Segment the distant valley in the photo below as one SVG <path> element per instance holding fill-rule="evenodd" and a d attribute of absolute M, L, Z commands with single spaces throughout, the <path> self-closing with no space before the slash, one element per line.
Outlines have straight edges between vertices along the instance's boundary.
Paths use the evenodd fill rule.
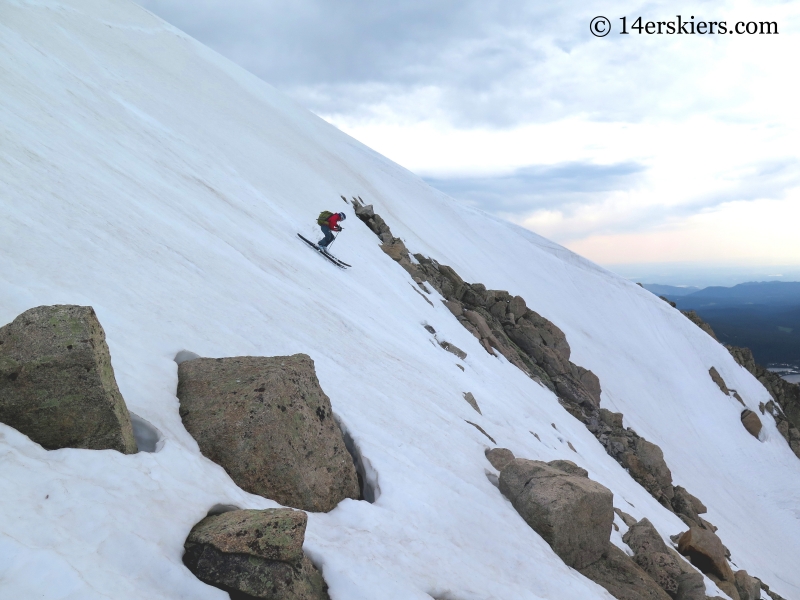
<path fill-rule="evenodd" d="M 797 383 L 800 376 L 800 282 L 752 282 L 729 287 L 690 288 L 655 284 L 642 284 L 646 289 L 675 303 L 679 310 L 695 310 L 714 330 L 721 342 L 728 345 L 750 347 L 758 363 L 780 372 L 787 380 Z"/>

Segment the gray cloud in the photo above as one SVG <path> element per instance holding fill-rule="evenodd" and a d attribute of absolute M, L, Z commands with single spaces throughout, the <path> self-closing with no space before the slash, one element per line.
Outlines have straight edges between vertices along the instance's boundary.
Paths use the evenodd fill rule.
<path fill-rule="evenodd" d="M 510 127 L 523 122 L 546 121 L 578 113 L 592 118 L 629 121 L 659 114 L 685 114 L 698 95 L 680 93 L 692 73 L 704 68 L 692 54 L 672 53 L 670 40 L 659 40 L 656 51 L 650 51 L 653 41 L 613 35 L 601 40 L 590 36 L 588 25 L 598 8 L 570 3 L 501 0 L 407 0 L 403 2 L 347 0 L 329 2 L 322 0 L 201 0 L 189 4 L 178 0 L 144 0 L 144 6 L 269 82 L 319 114 L 369 118 L 377 106 L 402 103 L 405 116 L 420 118 L 435 116 L 459 127 L 483 126 Z M 681 9 L 673 3 L 646 3 L 634 8 L 612 1 L 602 9 L 611 17 L 638 12 L 670 15 Z M 412 99 L 416 91 L 436 88 L 435 105 L 416 105 Z M 693 2 L 692 11 L 714 4 Z"/>
<path fill-rule="evenodd" d="M 646 174 L 646 167 L 640 163 L 628 162 L 607 165 L 574 162 L 548 166 L 528 166 L 506 175 L 474 177 L 425 178 L 430 185 L 456 198 L 474 205 L 492 214 L 520 222 L 538 210 L 557 210 L 568 219 L 575 216 L 580 209 L 603 204 L 608 198 L 610 192 L 633 190 Z M 563 243 L 581 239 L 591 234 L 616 234 L 651 230 L 672 222 L 711 210 L 729 202 L 783 198 L 788 191 L 800 185 L 800 162 L 796 158 L 758 163 L 735 177 L 725 190 L 697 197 L 675 205 L 648 204 L 621 214 L 615 214 L 604 223 L 571 221 L 567 230 L 553 238 Z"/>

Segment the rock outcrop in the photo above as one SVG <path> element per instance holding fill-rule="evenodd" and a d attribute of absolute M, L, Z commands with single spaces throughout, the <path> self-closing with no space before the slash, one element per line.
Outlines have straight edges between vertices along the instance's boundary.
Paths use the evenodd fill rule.
<path fill-rule="evenodd" d="M 631 549 L 634 553 L 634 562 L 644 571 L 672 598 L 676 600 L 705 600 L 705 587 L 702 575 L 693 569 L 672 549 L 668 547 L 648 519 L 643 519 L 630 527 L 627 533 L 623 536 L 623 540 Z"/>
<path fill-rule="evenodd" d="M 678 549 L 680 553 L 689 558 L 692 564 L 706 574 L 714 576 L 723 581 L 734 582 L 734 574 L 727 560 L 725 548 L 718 536 L 710 530 L 697 527 L 691 527 L 678 538 Z"/>
<path fill-rule="evenodd" d="M 264 510 L 236 510 L 205 518 L 192 529 L 185 543 L 184 564 L 200 579 L 208 584 L 230 592 L 232 597 L 255 598 L 273 600 L 328 600 L 327 587 L 320 573 L 304 554 L 302 548 L 308 516 L 304 512 L 287 509 L 268 509 Z"/>
<path fill-rule="evenodd" d="M 759 600 L 761 597 L 761 582 L 756 578 L 752 577 L 744 570 L 740 570 L 735 573 L 734 578 L 735 586 L 741 600 Z"/>
<path fill-rule="evenodd" d="M 195 439 L 204 455 L 224 468 L 235 482 L 246 491 L 272 499 L 284 505 L 311 511 L 329 511 L 345 498 L 358 499 L 360 494 L 355 466 L 345 446 L 341 431 L 334 419 L 329 399 L 320 387 L 311 358 L 303 353 L 291 356 L 266 357 L 200 358 L 181 363 L 178 368 L 180 411 L 185 427 Z"/>
<path fill-rule="evenodd" d="M 579 569 L 582 574 L 604 588 L 618 600 L 670 600 L 670 596 L 665 593 L 652 578 L 636 565 L 632 559 L 616 546 L 609 544 L 607 555 L 586 567 Z"/>
<path fill-rule="evenodd" d="M 773 399 L 762 408 L 762 412 L 768 412 L 774 417 L 779 431 L 786 440 L 793 452 L 800 458 L 800 385 L 790 383 L 784 380 L 778 375 L 757 364 L 750 349 L 731 346 L 726 347 L 737 363 L 749 371 L 767 390 Z"/>
<path fill-rule="evenodd" d="M 57 305 L 33 308 L 21 314 L 11 323 L 0 328 L 0 421 L 16 429 L 49 450 L 62 448 L 111 449 L 128 454 L 136 453 L 137 448 L 129 413 L 117 386 L 104 331 L 91 306 Z"/>
<path fill-rule="evenodd" d="M 480 414 L 482 414 L 481 410 L 474 396 L 471 392 L 464 392 L 463 395 L 464 398 L 467 402 L 474 410 Z"/>
<path fill-rule="evenodd" d="M 547 542 L 566 564 L 577 569 L 582 569 L 597 561 L 608 551 L 613 515 L 613 496 L 610 490 L 584 476 L 565 472 L 548 463 L 523 459 L 516 459 L 502 469 L 499 480 L 499 488 L 526 522 Z"/>
<path fill-rule="evenodd" d="M 686 317 L 714 339 L 718 341 L 718 340 L 712 328 L 693 310 L 686 311 L 681 311 Z"/>

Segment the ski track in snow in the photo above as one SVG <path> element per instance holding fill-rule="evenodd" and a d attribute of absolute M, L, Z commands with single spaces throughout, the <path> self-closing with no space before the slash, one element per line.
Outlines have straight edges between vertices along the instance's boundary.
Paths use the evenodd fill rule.
<path fill-rule="evenodd" d="M 762 578 L 786 599 L 799 598 L 800 464 L 766 415 L 762 443 L 750 436 L 740 424 L 738 403 L 720 392 L 707 373 L 713 365 L 754 411 L 769 394 L 712 339 L 657 297 L 539 236 L 461 205 L 289 101 L 268 86 L 132 3 L 116 0 L 0 1 L 0 193 L 5 211 L 0 224 L 0 324 L 33 306 L 60 303 L 93 305 L 105 329 L 120 389 L 130 409 L 158 429 L 165 440 L 160 452 L 125 456 L 112 451 L 62 450 L 47 452 L 11 428 L 0 424 L 0 596 L 4 598 L 197 600 L 228 598 L 226 593 L 201 583 L 182 564 L 183 543 L 191 527 L 216 503 L 263 509 L 277 503 L 240 491 L 221 468 L 203 457 L 178 416 L 176 352 L 186 349 L 208 357 L 308 353 L 336 412 L 376 474 L 380 495 L 375 504 L 346 500 L 330 513 L 310 515 L 305 550 L 324 571 L 332 599 L 509 600 L 611 598 L 605 591 L 566 566 L 522 520 L 486 477 L 488 440 L 465 420 L 472 420 L 521 458 L 574 460 L 615 493 L 615 507 L 651 520 L 664 537 L 686 529 L 611 459 L 588 431 L 561 408 L 555 397 L 501 358 L 490 357 L 433 294 L 433 308 L 408 286 L 409 276 L 379 249 L 377 239 L 338 197 L 360 195 L 410 247 L 456 269 L 463 279 L 517 294 L 566 333 L 575 362 L 600 376 L 604 407 L 625 413 L 625 424 L 662 448 L 674 480 L 704 501 L 736 566 Z M 349 217 L 336 254 L 355 267 L 346 272 L 325 263 L 298 243 L 296 231 L 316 240 L 315 217 L 323 209 L 345 210 Z M 469 354 L 463 362 L 433 344 L 423 322 Z M 484 413 L 479 415 L 462 399 L 465 391 L 473 392 Z"/>

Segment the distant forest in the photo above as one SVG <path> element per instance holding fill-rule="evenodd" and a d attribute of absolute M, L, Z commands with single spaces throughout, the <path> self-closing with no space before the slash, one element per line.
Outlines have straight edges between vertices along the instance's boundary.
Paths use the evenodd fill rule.
<path fill-rule="evenodd" d="M 800 282 L 762 282 L 741 284 L 730 288 L 718 287 L 706 288 L 687 294 L 685 288 L 673 288 L 669 286 L 644 284 L 644 287 L 676 303 L 680 310 L 693 309 L 711 326 L 722 343 L 730 345 L 749 347 L 753 352 L 757 362 L 765 366 L 780 364 L 800 365 Z"/>

